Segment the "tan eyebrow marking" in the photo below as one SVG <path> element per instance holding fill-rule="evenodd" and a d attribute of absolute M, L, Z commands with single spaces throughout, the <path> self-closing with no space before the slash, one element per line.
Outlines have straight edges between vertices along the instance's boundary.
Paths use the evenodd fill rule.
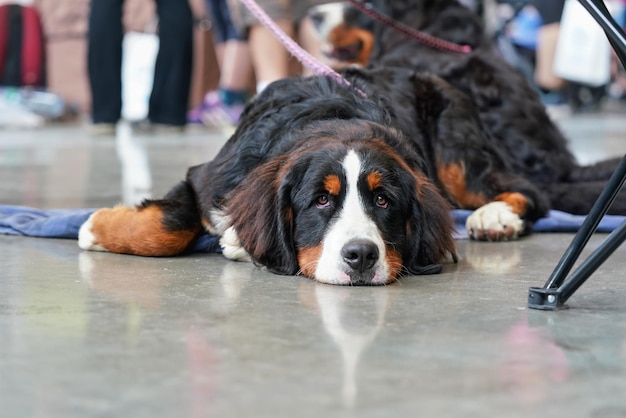
<path fill-rule="evenodd" d="M 366 179 L 369 189 L 372 191 L 382 186 L 383 180 L 382 175 L 377 171 L 373 171 L 367 175 Z"/>
<path fill-rule="evenodd" d="M 331 194 L 334 195 L 339 195 L 339 194 L 341 187 L 341 182 L 338 176 L 333 174 L 331 174 L 326 176 L 324 180 L 324 186 L 327 191 Z"/>

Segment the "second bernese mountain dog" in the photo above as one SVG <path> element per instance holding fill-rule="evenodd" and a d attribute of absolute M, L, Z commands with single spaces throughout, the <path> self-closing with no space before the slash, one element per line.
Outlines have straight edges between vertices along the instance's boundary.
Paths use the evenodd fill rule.
<path fill-rule="evenodd" d="M 436 75 L 455 89 L 458 95 L 463 95 L 479 116 L 482 125 L 501 152 L 505 153 L 516 173 L 531 182 L 542 191 L 551 208 L 579 215 L 587 215 L 605 184 L 619 163 L 619 159 L 598 162 L 590 166 L 581 166 L 568 148 L 568 141 L 549 115 L 538 93 L 522 73 L 509 64 L 494 42 L 493 34 L 488 33 L 479 15 L 457 0 L 368 0 L 366 8 L 390 18 L 395 24 L 450 43 L 470 47 L 470 53 L 452 52 L 415 39 L 406 32 L 373 18 L 350 2 L 331 3 L 311 8 L 310 15 L 324 44 L 330 63 L 340 68 L 352 65 L 403 68 L 416 72 Z M 622 192 L 607 213 L 619 215 L 626 215 L 626 193 Z"/>
<path fill-rule="evenodd" d="M 400 275 L 438 272 L 442 261 L 456 258 L 451 207 L 476 209 L 466 223 L 474 239 L 496 241 L 512 239 L 528 232 L 533 221 L 545 215 L 549 207 L 549 197 L 516 170 L 513 158 L 484 127 L 471 100 L 437 75 L 392 67 L 373 69 L 346 69 L 342 74 L 351 85 L 340 84 L 328 77 L 290 78 L 273 83 L 247 106 L 239 126 L 213 161 L 190 168 L 185 179 L 160 200 L 148 200 L 136 208 L 120 207 L 97 210 L 80 229 L 79 244 L 82 249 L 150 256 L 169 256 L 183 253 L 195 238 L 206 231 L 220 236 L 224 256 L 233 259 L 249 259 L 277 273 L 291 275 L 300 274 L 328 284 L 380 285 L 392 282 Z"/>

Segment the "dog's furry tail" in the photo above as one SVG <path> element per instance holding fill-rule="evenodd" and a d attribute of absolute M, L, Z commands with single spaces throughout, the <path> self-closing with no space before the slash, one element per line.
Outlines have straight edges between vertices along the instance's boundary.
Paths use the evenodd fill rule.
<path fill-rule="evenodd" d="M 569 180 L 573 183 L 596 181 L 608 181 L 608 180 L 614 172 L 622 159 L 620 158 L 613 158 L 615 159 L 604 160 L 588 166 L 578 166 L 570 173 Z"/>
<path fill-rule="evenodd" d="M 602 161 L 588 166 L 576 167 L 570 174 L 569 178 L 565 182 L 543 185 L 551 201 L 552 208 L 570 213 L 582 215 L 588 214 L 599 196 L 606 186 L 607 182 L 621 161 L 621 158 Z M 618 194 L 615 200 L 609 209 L 608 213 L 618 215 L 626 215 L 626 190 L 621 190 Z"/>

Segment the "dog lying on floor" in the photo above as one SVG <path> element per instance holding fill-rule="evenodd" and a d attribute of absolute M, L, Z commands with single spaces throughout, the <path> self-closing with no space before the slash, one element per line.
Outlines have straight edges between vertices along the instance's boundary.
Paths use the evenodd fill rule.
<path fill-rule="evenodd" d="M 403 274 L 437 273 L 443 260 L 456 257 L 450 208 L 455 207 L 477 209 L 467 222 L 477 239 L 508 240 L 527 232 L 532 222 L 547 213 L 548 199 L 532 183 L 517 175 L 509 159 L 483 126 L 469 99 L 439 77 L 399 68 L 348 69 L 342 74 L 353 86 L 341 85 L 326 77 L 293 78 L 276 81 L 247 106 L 236 131 L 213 161 L 189 169 L 187 178 L 160 200 L 149 200 L 135 208 L 120 207 L 97 210 L 82 227 L 79 234 L 80 248 L 150 256 L 167 256 L 182 253 L 195 237 L 206 231 L 220 236 L 224 255 L 232 259 L 250 259 L 279 274 L 302 274 L 322 282 L 337 284 L 386 284 Z"/>
<path fill-rule="evenodd" d="M 403 274 L 438 273 L 442 261 L 456 257 L 450 208 L 476 209 L 466 222 L 472 239 L 497 241 L 514 239 L 528 232 L 533 221 L 545 215 L 552 202 L 560 202 L 560 209 L 576 213 L 578 208 L 592 205 L 578 186 L 588 183 L 595 194 L 601 190 L 600 182 L 575 183 L 573 165 L 568 172 L 561 162 L 574 162 L 560 133 L 545 141 L 530 136 L 526 129 L 539 135 L 545 129 L 559 133 L 543 110 L 528 114 L 523 133 L 503 140 L 499 131 L 490 124 L 482 106 L 454 83 L 429 71 L 417 71 L 410 65 L 387 65 L 368 69 L 348 68 L 342 73 L 352 86 L 341 85 L 326 77 L 292 78 L 276 81 L 247 106 L 236 131 L 213 161 L 189 169 L 187 177 L 160 200 L 149 200 L 135 208 L 120 207 L 97 210 L 80 229 L 79 244 L 83 249 L 151 256 L 168 256 L 182 253 L 198 235 L 206 231 L 221 237 L 224 256 L 236 260 L 249 259 L 279 274 L 299 274 L 330 284 L 376 285 L 390 283 Z M 584 170 L 590 179 L 611 173 L 607 165 Z M 617 208 L 626 208 L 622 198 Z"/>

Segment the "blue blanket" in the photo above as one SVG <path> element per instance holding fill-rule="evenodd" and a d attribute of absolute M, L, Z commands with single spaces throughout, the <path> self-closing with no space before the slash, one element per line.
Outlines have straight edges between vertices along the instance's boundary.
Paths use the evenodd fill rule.
<path fill-rule="evenodd" d="M 80 227 L 96 209 L 57 209 L 41 210 L 29 207 L 0 205 L 0 234 L 53 238 L 77 238 Z M 548 216 L 537 221 L 532 229 L 536 232 L 576 232 L 586 217 L 553 210 L 549 212 Z M 217 237 L 206 234 L 196 240 L 189 250 L 193 252 L 221 252 Z M 460 239 L 468 238 L 465 228 L 465 220 L 472 212 L 468 210 L 454 210 L 453 215 L 457 230 L 455 238 Z M 626 217 L 607 215 L 601 220 L 597 232 L 611 232 L 621 224 Z"/>
<path fill-rule="evenodd" d="M 29 207 L 0 205 L 0 234 L 50 238 L 66 238 L 77 239 L 80 227 L 96 209 L 59 209 L 41 210 Z M 205 234 L 197 239 L 190 248 L 189 252 L 221 252 L 218 237 Z"/>
<path fill-rule="evenodd" d="M 582 215 L 577 215 L 555 210 L 550 210 L 547 216 L 536 221 L 533 227 L 533 232 L 569 232 L 573 233 L 578 231 L 586 217 Z M 596 232 L 608 233 L 611 232 L 619 226 L 626 220 L 626 216 L 609 215 L 605 215 L 598 225 Z M 465 221 L 472 211 L 468 210 L 453 210 L 452 214 L 456 225 L 458 238 L 467 238 L 467 232 L 465 228 Z"/>

